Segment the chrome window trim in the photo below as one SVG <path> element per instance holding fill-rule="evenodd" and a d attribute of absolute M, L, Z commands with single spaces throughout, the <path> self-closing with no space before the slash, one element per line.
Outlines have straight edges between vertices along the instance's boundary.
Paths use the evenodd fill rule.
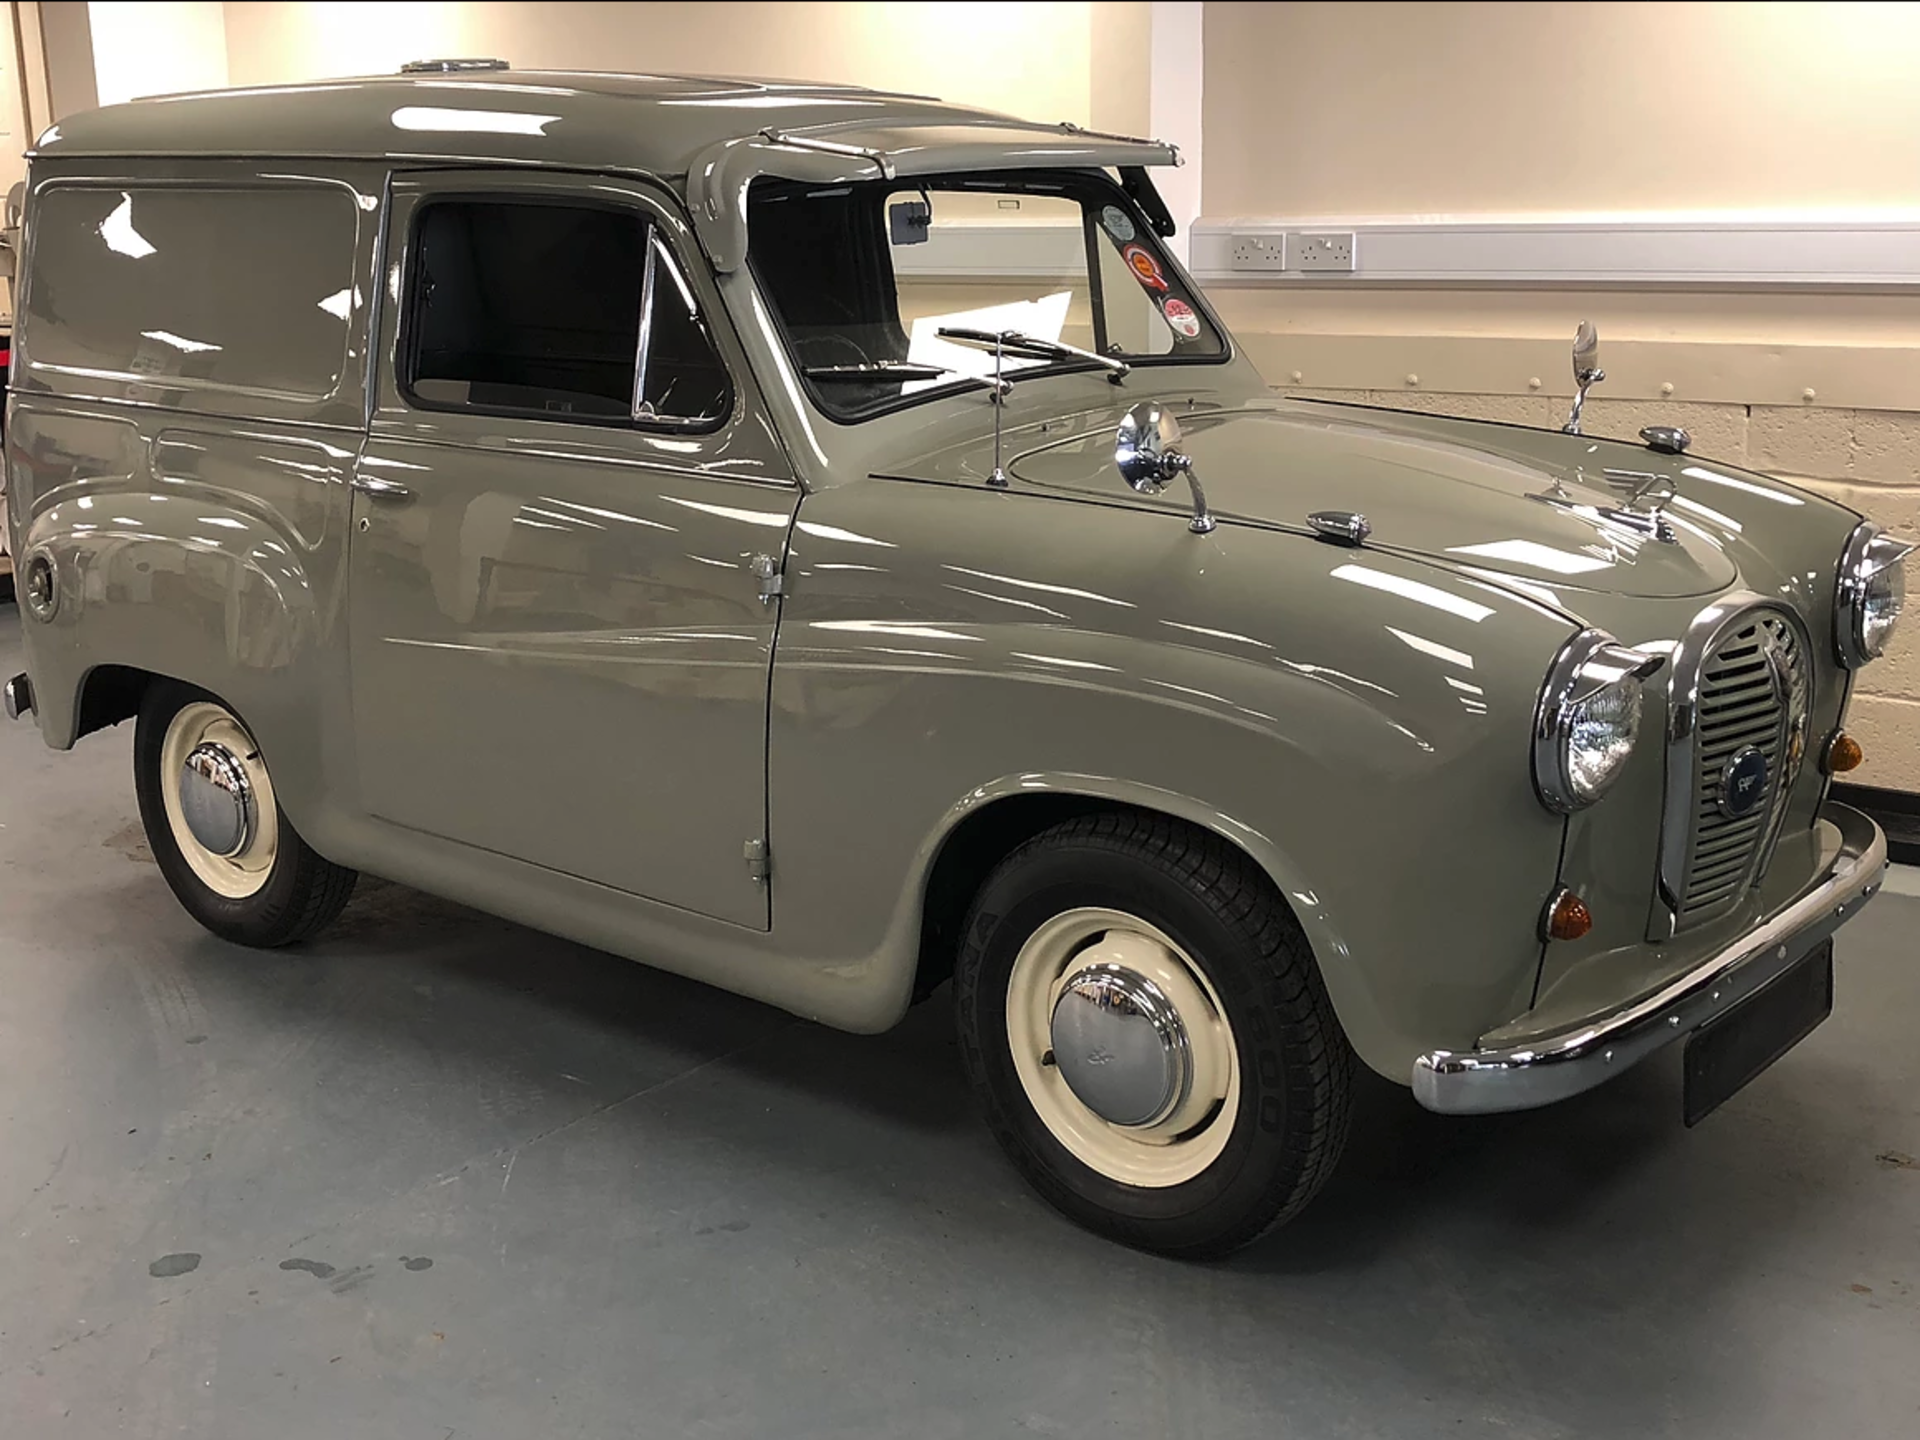
<path fill-rule="evenodd" d="M 1882 572 L 1903 562 L 1917 544 L 1891 535 L 1873 521 L 1864 520 L 1850 533 L 1837 571 L 1834 610 L 1834 646 L 1839 663 L 1849 670 L 1856 670 L 1878 657 L 1878 652 L 1867 652 L 1864 640 L 1864 601 L 1868 583 Z"/>
<path fill-rule="evenodd" d="M 735 401 L 736 391 L 731 372 L 707 320 L 657 223 L 650 222 L 643 279 L 641 324 L 636 346 L 636 360 L 631 419 L 636 426 L 655 430 L 705 432 L 724 422 Z M 717 417 L 663 415 L 649 409 L 645 394 L 650 362 L 653 323 L 662 288 L 658 276 L 662 266 L 673 286 L 668 295 L 677 293 L 688 309 L 688 314 L 700 331 L 728 378 L 727 407 Z"/>
<path fill-rule="evenodd" d="M 1813 685 L 1811 642 L 1803 621 L 1790 607 L 1744 588 L 1727 593 L 1697 613 L 1674 648 L 1668 682 L 1664 778 L 1655 899 L 1647 939 L 1659 943 L 1677 935 L 1693 833 L 1691 800 L 1696 760 L 1699 694 L 1706 660 L 1726 631 L 1759 609 L 1783 616 L 1795 630 L 1807 656 L 1809 688 Z"/>
<path fill-rule="evenodd" d="M 1664 656 L 1637 651 L 1622 644 L 1605 631 L 1591 628 L 1579 632 L 1563 646 L 1553 662 L 1537 703 L 1532 732 L 1532 774 L 1536 793 L 1542 804 L 1556 814 L 1571 814 L 1605 796 L 1582 799 L 1574 791 L 1568 766 L 1566 723 L 1568 709 L 1620 680 L 1631 677 L 1643 680 L 1656 672 L 1664 662 Z"/>
<path fill-rule="evenodd" d="M 636 422 L 653 419 L 643 411 L 645 389 L 651 345 L 651 335 L 655 297 L 658 254 L 657 237 L 650 221 L 647 228 L 646 257 L 643 271 L 639 321 L 636 344 L 634 380 L 630 404 L 630 418 Z"/>

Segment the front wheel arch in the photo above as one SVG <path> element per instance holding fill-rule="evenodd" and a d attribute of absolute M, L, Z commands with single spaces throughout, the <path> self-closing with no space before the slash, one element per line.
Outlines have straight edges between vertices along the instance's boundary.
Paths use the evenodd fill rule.
<path fill-rule="evenodd" d="M 1050 777 L 1030 773 L 974 791 L 945 832 L 925 874 L 914 1000 L 924 999 L 951 975 L 966 916 L 982 885 L 997 866 L 1024 843 L 1052 827 L 1083 815 L 1107 813 L 1165 820 L 1214 836 L 1245 855 L 1306 932 L 1325 984 L 1324 946 L 1344 954 L 1344 943 L 1328 932 L 1324 915 L 1303 914 L 1290 895 L 1295 890 L 1313 893 L 1264 837 L 1197 803 L 1168 792 L 1103 782 L 1096 777 Z"/>

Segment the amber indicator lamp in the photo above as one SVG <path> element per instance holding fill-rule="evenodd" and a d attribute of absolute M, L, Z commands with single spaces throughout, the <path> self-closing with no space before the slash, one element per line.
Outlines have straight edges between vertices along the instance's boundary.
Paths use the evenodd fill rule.
<path fill-rule="evenodd" d="M 1584 937 L 1592 928 L 1592 915 L 1587 905 L 1581 897 L 1570 889 L 1562 887 L 1551 899 L 1544 913 L 1542 927 L 1545 938 L 1561 941 L 1572 941 Z"/>
<path fill-rule="evenodd" d="M 1828 744 L 1825 757 L 1828 774 L 1842 774 L 1853 770 L 1861 764 L 1864 758 L 1864 752 L 1858 741 L 1843 730 L 1835 733 Z"/>

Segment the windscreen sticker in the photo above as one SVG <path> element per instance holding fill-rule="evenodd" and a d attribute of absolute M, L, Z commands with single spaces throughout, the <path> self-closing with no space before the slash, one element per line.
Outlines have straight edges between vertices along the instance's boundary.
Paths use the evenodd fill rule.
<path fill-rule="evenodd" d="M 1170 296 L 1163 301 L 1162 313 L 1169 326 L 1179 335 L 1188 339 L 1198 338 L 1200 332 L 1200 323 L 1194 310 L 1184 300 Z"/>
<path fill-rule="evenodd" d="M 1157 260 L 1147 249 L 1137 244 L 1127 244 L 1122 251 L 1122 256 L 1141 284 L 1155 291 L 1164 292 L 1169 288 Z"/>
<path fill-rule="evenodd" d="M 1125 212 L 1116 206 L 1108 205 L 1101 210 L 1101 222 L 1104 228 L 1115 241 L 1123 243 L 1131 241 L 1135 238 L 1135 227 Z"/>

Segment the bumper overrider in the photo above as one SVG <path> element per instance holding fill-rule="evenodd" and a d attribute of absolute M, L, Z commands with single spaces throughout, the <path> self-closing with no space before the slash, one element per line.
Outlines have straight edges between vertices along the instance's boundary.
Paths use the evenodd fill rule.
<path fill-rule="evenodd" d="M 1841 847 L 1829 866 L 1793 903 L 1658 991 L 1602 1019 L 1521 1045 L 1465 1051 L 1434 1051 L 1415 1060 L 1411 1086 L 1420 1104 L 1433 1111 L 1455 1114 L 1501 1113 L 1547 1105 L 1596 1087 L 1731 1008 L 1792 967 L 1833 934 L 1881 886 L 1887 862 L 1886 839 L 1872 819 L 1849 807 L 1829 802 L 1820 815 L 1841 833 Z"/>

